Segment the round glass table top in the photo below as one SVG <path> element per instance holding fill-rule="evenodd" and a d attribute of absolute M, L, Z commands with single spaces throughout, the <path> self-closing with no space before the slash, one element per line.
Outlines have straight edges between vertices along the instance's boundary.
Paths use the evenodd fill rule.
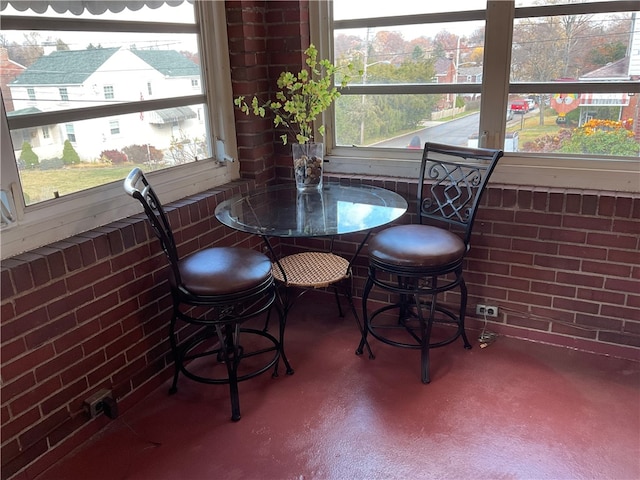
<path fill-rule="evenodd" d="M 388 223 L 402 216 L 408 208 L 406 200 L 400 195 L 392 191 L 377 187 L 365 185 L 357 186 L 347 186 L 334 183 L 325 183 L 321 189 L 308 192 L 299 192 L 294 183 L 260 188 L 250 193 L 236 196 L 218 205 L 214 214 L 221 223 L 237 230 L 254 234 L 278 237 L 305 237 L 346 234 L 371 229 Z"/>

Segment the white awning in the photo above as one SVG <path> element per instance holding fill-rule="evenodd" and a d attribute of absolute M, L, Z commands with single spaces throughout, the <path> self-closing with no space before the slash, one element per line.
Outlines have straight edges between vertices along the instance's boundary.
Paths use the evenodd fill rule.
<path fill-rule="evenodd" d="M 626 93 L 584 93 L 579 95 L 579 106 L 625 106 L 629 105 L 629 95 Z"/>
<path fill-rule="evenodd" d="M 190 107 L 184 106 L 186 107 L 176 107 L 159 110 L 151 111 L 148 122 L 152 124 L 170 124 L 188 119 L 192 119 L 197 117 L 197 115 Z"/>
<path fill-rule="evenodd" d="M 81 15 L 85 10 L 95 15 L 100 15 L 107 11 L 116 13 L 120 12 L 126 8 L 133 11 L 136 11 L 146 6 L 152 9 L 158 8 L 164 4 L 172 6 L 180 5 L 186 1 L 192 4 L 195 0 L 105 0 L 101 1 L 89 0 L 0 0 L 0 10 L 6 9 L 7 5 L 11 5 L 15 9 L 22 12 L 29 10 L 41 14 L 45 12 L 49 6 L 57 13 L 61 13 L 70 12 L 75 15 Z"/>

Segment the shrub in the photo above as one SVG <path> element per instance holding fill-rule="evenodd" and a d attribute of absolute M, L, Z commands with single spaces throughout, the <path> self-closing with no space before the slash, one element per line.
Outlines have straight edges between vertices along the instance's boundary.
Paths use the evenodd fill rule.
<path fill-rule="evenodd" d="M 101 161 L 106 163 L 117 164 L 122 164 L 127 163 L 128 159 L 126 154 L 118 150 L 105 150 L 101 152 L 100 157 Z"/>
<path fill-rule="evenodd" d="M 559 152 L 563 145 L 571 139 L 571 131 L 567 129 L 560 129 L 558 132 L 550 135 L 544 135 L 524 144 L 524 151 L 541 153 L 550 152 Z"/>
<path fill-rule="evenodd" d="M 132 163 L 141 164 L 148 162 L 159 162 L 163 160 L 164 156 L 162 152 L 153 146 L 149 145 L 130 145 L 122 149 Z"/>
<path fill-rule="evenodd" d="M 32 146 L 27 142 L 23 142 L 21 150 L 20 158 L 24 163 L 25 168 L 32 168 L 30 169 L 36 168 L 39 164 L 39 158 L 37 154 L 33 151 Z"/>
<path fill-rule="evenodd" d="M 623 122 L 611 120 L 597 119 L 591 119 L 580 127 L 573 130 L 572 138 L 563 144 L 561 151 L 565 153 L 577 153 L 611 155 L 624 156 L 637 156 L 640 152 L 640 148 L 631 131 L 629 122 Z"/>
<path fill-rule="evenodd" d="M 60 169 L 64 167 L 64 163 L 63 163 L 62 159 L 56 157 L 56 158 L 47 159 L 43 159 L 40 163 L 40 170 L 49 170 Z"/>
<path fill-rule="evenodd" d="M 65 140 L 63 148 L 62 159 L 64 165 L 69 165 L 76 164 L 80 163 L 80 158 L 69 140 Z"/>

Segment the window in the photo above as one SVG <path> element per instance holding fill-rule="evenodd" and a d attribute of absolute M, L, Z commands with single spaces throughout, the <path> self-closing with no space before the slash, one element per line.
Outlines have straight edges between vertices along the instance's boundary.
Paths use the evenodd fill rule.
<path fill-rule="evenodd" d="M 637 99 L 633 98 L 633 93 L 637 92 L 640 70 L 632 64 L 640 61 L 640 18 L 636 18 L 638 12 L 626 11 L 624 5 L 600 5 L 597 10 L 586 2 L 582 6 L 566 5 L 567 9 L 560 10 L 551 6 L 515 10 L 511 61 L 509 106 L 517 115 L 512 124 L 507 125 L 507 131 L 520 133 L 521 149 L 525 152 L 619 156 L 637 156 L 640 152 L 638 142 L 633 133 L 638 121 Z M 513 109 L 520 100 L 528 102 L 528 111 Z"/>
<path fill-rule="evenodd" d="M 199 88 L 199 84 L 198 79 L 193 79 L 192 78 L 191 83 L 192 88 L 196 89 Z"/>
<path fill-rule="evenodd" d="M 228 57 L 223 3 L 176 0 L 169 2 L 82 2 L 82 11 L 77 10 L 78 2 L 48 0 L 30 9 L 17 0 L 9 0 L 1 4 L 3 35 L 7 41 L 9 58 L 26 66 L 25 71 L 9 85 L 13 99 L 13 109 L 0 117 L 3 136 L 11 136 L 12 142 L 2 142 L 2 189 L 13 192 L 19 220 L 2 229 L 2 253 L 4 257 L 60 239 L 136 212 L 137 208 L 122 191 L 122 180 L 135 164 L 143 165 L 155 179 L 164 203 L 216 186 L 239 176 L 238 163 L 217 162 L 212 151 L 227 157 L 236 155 L 234 124 L 226 121 L 233 118 L 230 79 L 219 72 L 228 72 Z M 20 56 L 27 39 L 50 38 L 65 47 L 51 52 L 44 47 L 33 49 L 30 62 Z M 24 142 L 28 142 L 45 168 L 22 169 L 18 160 Z M 49 129 L 49 142 L 36 145 L 40 129 Z M 63 160 L 65 169 L 50 168 L 55 158 Z M 92 174 L 87 176 L 82 164 L 92 164 Z M 201 86 L 204 82 L 212 84 L 209 95 Z M 49 8 L 42 14 L 41 4 L 49 1 Z M 199 51 L 199 44 L 209 45 L 208 51 Z M 199 41 L 202 31 L 211 41 Z M 205 121 L 198 121 L 198 111 L 203 111 Z M 148 98 L 153 84 L 153 99 Z M 39 182 L 38 175 L 48 175 Z"/>
<path fill-rule="evenodd" d="M 329 40 L 318 34 L 311 40 L 320 45 L 320 55 L 338 63 L 350 61 L 363 72 L 343 91 L 334 108 L 334 118 L 327 120 L 327 149 L 335 157 L 328 168 L 333 171 L 378 173 L 414 172 L 417 154 L 406 150 L 416 135 L 421 142 L 434 141 L 463 145 L 482 145 L 504 148 L 509 159 L 520 159 L 529 167 L 535 155 L 538 162 L 575 164 L 575 160 L 612 161 L 618 158 L 637 163 L 639 149 L 638 100 L 640 73 L 640 20 L 635 2 L 531 2 L 474 1 L 445 4 L 405 1 L 367 3 L 359 0 L 334 0 L 331 14 L 315 4 L 310 11 L 320 33 L 323 18 L 331 19 Z M 444 13 L 443 7 L 457 10 Z M 513 29 L 502 28 L 513 23 Z"/>
<path fill-rule="evenodd" d="M 152 90 L 152 86 L 151 82 L 147 82 L 147 92 L 150 97 L 153 94 Z"/>
<path fill-rule="evenodd" d="M 48 139 L 50 138 L 50 134 L 49 129 L 48 127 L 42 127 L 41 132 L 42 130 L 42 135 L 44 139 Z"/>
<path fill-rule="evenodd" d="M 114 93 L 114 87 L 111 85 L 106 85 L 103 87 L 104 93 L 104 98 L 107 99 L 113 99 L 115 98 Z"/>
<path fill-rule="evenodd" d="M 67 138 L 70 142 L 75 143 L 76 141 L 75 128 L 73 124 L 66 124 L 65 127 Z"/>

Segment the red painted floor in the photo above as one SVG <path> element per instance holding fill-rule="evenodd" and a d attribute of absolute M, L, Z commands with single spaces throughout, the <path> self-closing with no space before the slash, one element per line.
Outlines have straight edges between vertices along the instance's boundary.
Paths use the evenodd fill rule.
<path fill-rule="evenodd" d="M 287 352 L 296 374 L 271 378 L 269 373 L 240 384 L 241 421 L 231 422 L 227 387 L 196 384 L 182 377 L 176 395 L 167 396 L 168 384 L 113 421 L 99 435 L 37 479 L 106 479 L 168 479 L 421 479 L 425 478 L 558 479 L 640 479 L 640 364 L 502 337 L 484 350 L 478 347 L 477 332 L 470 332 L 474 349 L 464 350 L 460 341 L 432 352 L 431 384 L 420 383 L 419 352 L 391 347 L 372 340 L 376 360 L 353 355 L 360 338 L 351 315 L 340 319 L 329 296 L 308 295 L 291 311 L 287 334 Z"/>

